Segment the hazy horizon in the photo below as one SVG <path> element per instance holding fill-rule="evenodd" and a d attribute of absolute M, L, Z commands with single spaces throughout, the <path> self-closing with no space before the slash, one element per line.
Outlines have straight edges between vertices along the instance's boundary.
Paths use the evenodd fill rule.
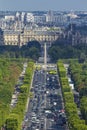
<path fill-rule="evenodd" d="M 78 11 L 87 11 L 87 1 L 85 0 L 84 1 L 80 0 L 53 0 L 55 1 L 51 0 L 29 0 L 31 1 L 27 0 L 13 0 L 15 1 L 9 0 L 0 0 L 0 11 L 46 11 L 50 10 L 59 11 L 71 11 L 69 10 Z"/>

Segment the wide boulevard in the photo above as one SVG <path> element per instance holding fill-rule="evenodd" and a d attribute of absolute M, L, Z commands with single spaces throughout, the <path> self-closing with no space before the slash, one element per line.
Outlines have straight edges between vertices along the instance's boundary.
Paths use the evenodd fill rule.
<path fill-rule="evenodd" d="M 23 123 L 22 130 L 68 130 L 66 116 L 65 114 L 63 101 L 61 89 L 59 81 L 59 76 L 58 76 L 56 64 L 49 64 L 47 63 L 48 61 L 47 46 L 45 42 L 44 44 L 44 48 L 42 51 L 44 55 L 44 57 L 42 56 L 44 58 L 44 62 L 42 64 L 38 63 L 36 63 L 36 69 L 35 69 L 32 83 L 30 92 L 31 91 L 33 95 L 28 101 L 27 110 L 24 119 Z M 57 72 L 55 73 L 49 73 L 53 71 Z M 37 70 L 38 66 L 40 66 L 39 69 L 38 68 Z"/>
<path fill-rule="evenodd" d="M 55 65 L 51 67 L 48 65 L 47 69 L 45 71 L 42 66 L 42 68 L 38 70 L 38 69 L 35 70 L 33 79 L 33 83 L 31 89 L 32 94 L 33 92 L 33 97 L 29 100 L 29 104 L 27 112 L 24 119 L 24 125 L 23 130 L 67 130 L 67 124 L 65 112 L 63 106 L 63 102 L 62 98 L 61 89 L 58 78 L 58 75 L 56 74 L 50 74 L 49 71 L 53 69 L 54 70 L 56 70 L 56 66 Z"/>

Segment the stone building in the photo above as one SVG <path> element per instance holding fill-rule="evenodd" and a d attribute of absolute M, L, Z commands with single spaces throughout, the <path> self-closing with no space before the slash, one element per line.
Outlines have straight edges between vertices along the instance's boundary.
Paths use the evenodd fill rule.
<path fill-rule="evenodd" d="M 9 31 L 4 31 L 4 36 L 3 34 L 4 40 L 4 45 L 19 45 L 20 47 L 20 32 L 16 31 L 11 31 L 13 30 Z"/>
<path fill-rule="evenodd" d="M 4 45 L 16 45 L 20 46 L 25 45 L 30 41 L 36 40 L 41 43 L 42 42 L 47 41 L 48 42 L 52 42 L 58 39 L 59 35 L 58 33 L 50 31 L 45 31 L 37 30 L 39 31 L 33 30 L 23 30 L 22 32 L 20 31 L 14 31 L 10 30 L 12 31 L 4 31 Z"/>

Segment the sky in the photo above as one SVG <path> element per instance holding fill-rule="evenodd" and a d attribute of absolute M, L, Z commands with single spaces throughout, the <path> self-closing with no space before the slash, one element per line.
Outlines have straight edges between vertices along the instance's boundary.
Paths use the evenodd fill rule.
<path fill-rule="evenodd" d="M 64 11 L 68 10 L 67 11 L 71 10 L 80 11 L 87 11 L 87 0 L 0 0 L 0 12 L 1 10 L 4 11 L 8 11 L 6 10 L 11 11 L 45 11 L 49 10 L 60 11 Z"/>

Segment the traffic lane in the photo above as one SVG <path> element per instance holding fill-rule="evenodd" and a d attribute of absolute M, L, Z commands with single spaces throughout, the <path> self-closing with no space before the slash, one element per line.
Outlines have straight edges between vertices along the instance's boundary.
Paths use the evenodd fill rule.
<path fill-rule="evenodd" d="M 53 121 L 52 123 L 50 119 L 47 119 L 47 124 L 46 122 L 47 126 L 46 125 L 47 129 L 51 128 L 54 124 L 55 127 L 55 125 Z M 49 101 L 49 100 L 48 98 L 46 102 L 47 102 L 46 105 L 47 103 L 48 105 L 48 101 L 51 106 L 51 104 Z M 55 96 L 51 97 L 54 99 L 55 99 Z M 50 93 L 53 93 L 53 91 L 50 91 Z M 45 120 L 47 117 L 44 117 Z M 34 129 L 36 127 L 32 128 L 34 127 L 31 128 Z M 40 82 L 36 83 L 39 84 L 39 83 Z M 39 108 L 39 106 L 36 107 Z M 57 128 L 53 129 L 55 130 Z M 38 80 L 40 79 L 39 77 Z M 54 85 L 53 83 L 52 85 Z M 44 97 L 43 95 L 42 97 Z M 40 75 L 39 74 L 39 76 L 40 76 Z M 43 81 L 44 81 L 44 80 L 43 79 Z M 36 95 L 37 95 L 37 94 L 36 93 Z M 41 97 L 40 96 L 40 98 L 41 98 Z M 60 127 L 60 126 L 59 125 L 59 127 Z M 50 107 L 50 106 L 49 106 L 49 107 Z"/>
<path fill-rule="evenodd" d="M 39 81 L 40 79 L 44 80 L 43 75 L 42 78 L 37 78 L 38 80 Z M 41 85 L 44 83 L 42 81 L 42 84 L 39 84 L 41 83 L 39 82 L 36 83 Z M 33 106 L 37 105 L 36 104 L 35 105 L 33 100 Z M 39 95 L 37 94 L 39 93 L 35 94 L 35 95 Z M 40 73 L 39 77 L 41 75 Z M 36 107 L 39 108 L 39 106 Z M 32 129 L 34 129 L 33 126 Z M 39 103 L 39 98 L 38 101 Z M 32 127 L 32 122 L 31 125 Z M 38 103 L 38 105 L 39 105 L 39 104 Z M 28 129 L 29 129 L 29 128 L 28 127 Z"/>
<path fill-rule="evenodd" d="M 50 98 L 50 103 L 52 107 L 52 113 L 54 111 L 55 112 L 56 109 L 58 111 L 62 109 L 62 100 L 61 100 L 61 96 L 60 96 L 61 94 L 58 96 L 58 94 L 57 95 L 56 94 L 53 94 L 53 92 L 56 93 L 56 91 L 59 91 L 56 89 L 52 91 L 52 90 L 51 91 L 49 90 L 49 94 L 51 95 L 47 97 Z M 56 120 L 55 120 L 56 124 L 54 122 L 54 120 L 51 128 L 53 127 L 53 129 L 58 129 L 59 128 L 60 130 L 65 130 L 65 125 L 64 125 L 64 122 L 59 118 L 59 120 L 56 122 Z M 56 107 L 55 106 L 53 106 L 54 104 L 53 103 L 56 101 L 56 103 L 58 103 L 58 104 L 56 104 Z M 62 92 L 59 89 L 60 93 Z M 60 105 L 58 105 L 59 103 Z M 52 89 L 52 87 L 51 88 Z M 53 118 L 51 117 L 51 118 Z M 63 125 L 61 126 L 61 125 Z M 60 103 L 61 103 L 61 104 Z M 58 118 L 58 117 L 57 118 Z M 55 119 L 55 118 L 54 118 Z"/>

